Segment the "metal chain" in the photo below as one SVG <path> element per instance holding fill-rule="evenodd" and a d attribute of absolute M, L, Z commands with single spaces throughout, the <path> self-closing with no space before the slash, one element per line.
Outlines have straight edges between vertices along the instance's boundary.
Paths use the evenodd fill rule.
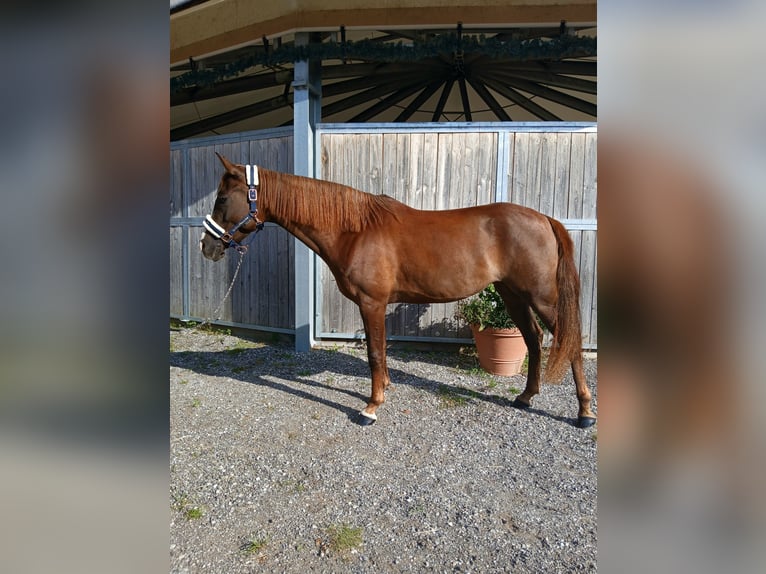
<path fill-rule="evenodd" d="M 212 321 L 218 321 L 220 318 L 220 312 L 225 302 L 232 290 L 241 267 L 246 252 L 246 248 L 241 250 L 237 250 L 239 254 L 239 259 L 233 278 L 221 302 L 215 310 L 214 309 L 213 315 L 219 314 L 215 319 L 209 318 L 205 319 L 203 322 L 193 328 L 195 330 L 200 329 L 204 326 L 212 323 Z"/>

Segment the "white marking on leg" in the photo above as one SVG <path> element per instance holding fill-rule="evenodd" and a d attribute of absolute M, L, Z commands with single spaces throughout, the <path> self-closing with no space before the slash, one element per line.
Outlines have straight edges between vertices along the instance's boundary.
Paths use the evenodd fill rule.
<path fill-rule="evenodd" d="M 361 415 L 374 421 L 378 420 L 376 414 L 372 413 L 368 413 L 363 410 L 363 411 L 360 412 Z"/>

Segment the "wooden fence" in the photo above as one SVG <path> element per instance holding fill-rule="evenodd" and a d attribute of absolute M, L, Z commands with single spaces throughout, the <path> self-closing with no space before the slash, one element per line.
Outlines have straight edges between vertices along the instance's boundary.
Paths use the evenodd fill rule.
<path fill-rule="evenodd" d="M 290 173 L 293 169 L 293 147 L 292 128 L 176 142 L 171 145 L 170 291 L 170 317 L 199 320 L 209 318 L 221 302 L 234 274 L 239 258 L 232 253 L 217 263 L 203 258 L 198 246 L 203 229 L 202 222 L 205 215 L 211 213 L 222 169 L 215 151 L 234 161 L 242 164 L 255 163 L 266 168 Z M 256 240 L 251 242 L 230 297 L 222 308 L 219 323 L 226 325 L 240 325 L 256 329 L 290 333 L 294 331 L 293 280 L 293 264 L 294 242 L 292 236 L 278 226 L 269 223 Z"/>
<path fill-rule="evenodd" d="M 596 129 L 594 124 L 490 124 L 320 124 L 317 131 L 318 177 L 346 184 L 371 193 L 385 193 L 416 208 L 443 209 L 505 201 L 526 205 L 563 221 L 574 240 L 581 285 L 584 348 L 597 347 L 596 312 Z M 221 168 L 213 152 L 217 151 L 242 163 L 253 163 L 281 171 L 292 172 L 292 131 L 275 130 L 172 143 L 171 216 L 171 317 L 205 319 L 220 302 L 239 258 L 232 256 L 215 264 L 203 259 L 197 247 L 204 215 L 210 212 Z M 253 242 L 220 323 L 289 333 L 294 329 L 293 242 L 283 229 L 271 225 Z M 426 305 L 390 304 L 386 327 L 390 339 L 458 342 L 471 340 L 467 328 L 453 319 L 455 303 Z M 362 323 L 355 305 L 340 295 L 330 270 L 317 258 L 315 338 L 322 340 L 363 337 Z"/>

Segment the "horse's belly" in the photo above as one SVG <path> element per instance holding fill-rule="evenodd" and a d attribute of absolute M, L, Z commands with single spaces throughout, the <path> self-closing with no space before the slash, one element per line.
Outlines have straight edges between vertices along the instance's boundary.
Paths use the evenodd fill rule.
<path fill-rule="evenodd" d="M 468 240 L 455 244 L 452 238 L 443 233 L 440 240 L 424 241 L 414 245 L 411 252 L 400 253 L 399 265 L 396 282 L 392 295 L 396 296 L 398 302 L 426 303 L 450 302 L 473 295 L 490 283 L 499 279 L 499 269 L 494 254 L 497 248 L 487 241 L 482 241 L 481 234 L 477 233 Z"/>
<path fill-rule="evenodd" d="M 424 303 L 441 303 L 454 301 L 468 297 L 478 292 L 494 280 L 490 277 L 482 273 L 474 275 L 464 275 L 447 271 L 447 272 L 437 272 L 428 277 L 421 276 L 401 278 L 392 294 L 389 302 Z"/>

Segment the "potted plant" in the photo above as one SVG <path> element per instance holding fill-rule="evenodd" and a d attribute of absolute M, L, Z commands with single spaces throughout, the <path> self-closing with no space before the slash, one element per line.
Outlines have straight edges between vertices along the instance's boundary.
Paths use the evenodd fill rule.
<path fill-rule="evenodd" d="M 508 314 L 503 301 L 494 286 L 491 284 L 476 295 L 458 304 L 456 316 L 470 325 L 475 341 L 481 367 L 488 372 L 505 377 L 520 373 L 522 365 L 527 353 L 527 348 L 520 331 Z"/>

